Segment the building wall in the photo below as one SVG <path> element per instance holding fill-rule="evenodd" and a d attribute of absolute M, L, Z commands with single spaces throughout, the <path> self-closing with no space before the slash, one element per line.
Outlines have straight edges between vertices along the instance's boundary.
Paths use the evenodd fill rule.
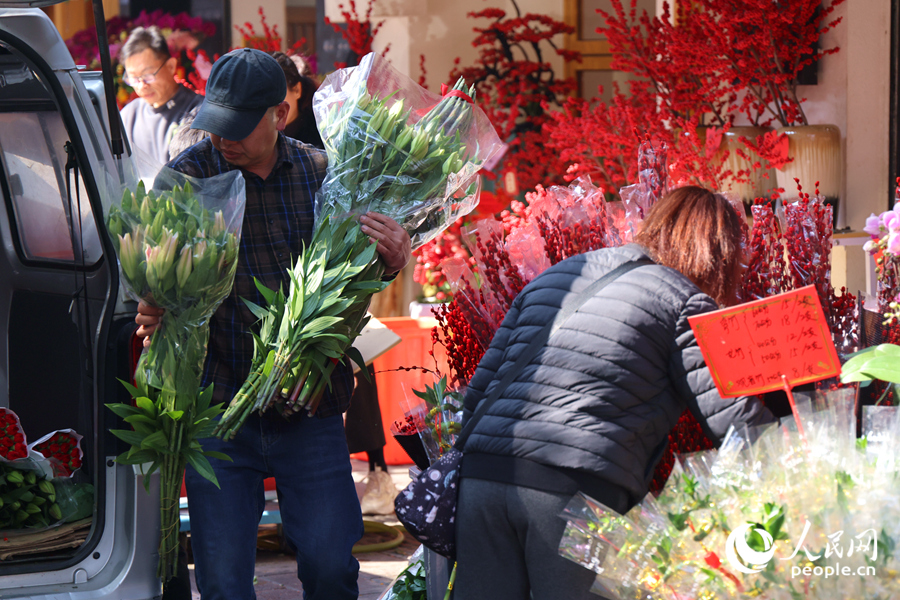
<path fill-rule="evenodd" d="M 248 22 L 252 25 L 257 34 L 262 35 L 262 29 L 259 11 L 263 9 L 267 24 L 271 27 L 276 26 L 279 33 L 283 34 L 287 29 L 286 6 L 285 0 L 231 0 L 231 21 L 232 25 L 231 40 L 231 47 L 238 47 L 242 45 L 241 35 L 235 26 L 243 26 Z"/>
<path fill-rule="evenodd" d="M 490 8 L 501 8 L 511 15 L 516 13 L 510 0 L 457 0 L 450 2 L 443 0 L 375 0 L 372 16 L 374 22 L 385 22 L 375 39 L 374 50 L 381 51 L 390 44 L 387 56 L 395 67 L 415 80 L 421 75 L 420 56 L 425 55 L 426 84 L 429 89 L 436 90 L 447 81 L 455 58 L 459 57 L 463 65 L 473 64 L 478 54 L 472 43 L 476 35 L 472 27 L 488 24 L 489 20 L 467 18 L 467 13 Z M 563 0 L 518 0 L 521 13 L 545 13 L 558 21 L 563 21 Z M 325 0 L 326 15 L 336 23 L 343 20 L 337 5 L 349 3 L 344 0 Z M 557 72 L 562 73 L 562 62 L 557 56 L 547 58 Z M 370 0 L 357 0 L 358 14 L 364 14 Z M 561 48 L 564 42 L 561 37 L 556 42 Z"/>

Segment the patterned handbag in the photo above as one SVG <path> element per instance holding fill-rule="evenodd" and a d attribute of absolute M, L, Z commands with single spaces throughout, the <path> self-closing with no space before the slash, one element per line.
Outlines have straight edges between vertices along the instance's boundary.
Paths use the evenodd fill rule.
<path fill-rule="evenodd" d="M 415 539 L 431 550 L 453 560 L 456 552 L 455 523 L 459 476 L 465 442 L 479 420 L 545 344 L 552 334 L 591 297 L 612 280 L 639 266 L 653 263 L 647 260 L 638 260 L 623 264 L 591 284 L 561 310 L 553 321 L 546 324 L 539 334 L 535 337 L 487 398 L 481 401 L 458 437 L 455 445 L 411 482 L 395 499 L 395 511 L 398 519 Z"/>

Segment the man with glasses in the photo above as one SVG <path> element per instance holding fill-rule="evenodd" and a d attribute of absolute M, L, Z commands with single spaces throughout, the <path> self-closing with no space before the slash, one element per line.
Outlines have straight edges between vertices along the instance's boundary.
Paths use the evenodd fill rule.
<path fill-rule="evenodd" d="M 139 27 L 132 31 L 119 54 L 125 70 L 124 81 L 135 90 L 139 98 L 126 105 L 120 112 L 130 144 L 163 164 L 175 157 L 170 155 L 168 147 L 174 133 L 183 118 L 191 109 L 200 105 L 204 98 L 174 80 L 178 61 L 171 55 L 165 38 L 155 25 L 147 28 Z"/>

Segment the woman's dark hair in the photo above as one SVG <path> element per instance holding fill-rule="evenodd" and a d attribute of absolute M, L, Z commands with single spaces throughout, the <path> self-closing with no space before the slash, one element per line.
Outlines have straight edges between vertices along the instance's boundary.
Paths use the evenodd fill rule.
<path fill-rule="evenodd" d="M 298 101 L 298 109 L 301 111 L 308 107 L 311 107 L 313 95 L 318 86 L 315 81 L 308 77 L 301 75 L 294 61 L 285 53 L 278 51 L 269 53 L 279 64 L 284 72 L 288 88 L 294 88 L 298 82 L 301 84 L 301 95 Z"/>
<path fill-rule="evenodd" d="M 647 247 L 658 262 L 682 273 L 721 305 L 733 304 L 736 300 L 742 272 L 742 222 L 737 210 L 722 196 L 700 187 L 686 186 L 671 191 L 653 206 L 643 222 L 635 241 Z"/>
<path fill-rule="evenodd" d="M 171 56 L 167 41 L 160 30 L 157 26 L 151 26 L 146 28 L 142 27 L 138 27 L 132 31 L 120 51 L 120 60 L 123 62 L 132 56 L 140 53 L 147 49 L 151 49 L 160 58 L 167 61 Z"/>

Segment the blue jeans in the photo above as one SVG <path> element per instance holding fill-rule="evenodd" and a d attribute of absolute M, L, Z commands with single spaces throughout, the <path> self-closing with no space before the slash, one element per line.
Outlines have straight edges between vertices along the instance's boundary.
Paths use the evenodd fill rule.
<path fill-rule="evenodd" d="M 221 489 L 217 488 L 189 466 L 186 471 L 186 485 L 189 502 L 192 547 L 197 585 L 203 600 L 256 599 L 253 584 L 258 524 L 264 507 L 264 477 L 275 476 L 284 534 L 297 553 L 298 574 L 306 600 L 357 599 L 359 564 L 350 551 L 363 534 L 362 516 L 353 480 L 341 415 L 325 418 L 296 417 L 292 421 L 264 419 L 253 413 L 232 441 L 226 442 L 213 438 L 202 439 L 203 449 L 220 451 L 232 458 L 233 462 L 210 459 Z"/>

